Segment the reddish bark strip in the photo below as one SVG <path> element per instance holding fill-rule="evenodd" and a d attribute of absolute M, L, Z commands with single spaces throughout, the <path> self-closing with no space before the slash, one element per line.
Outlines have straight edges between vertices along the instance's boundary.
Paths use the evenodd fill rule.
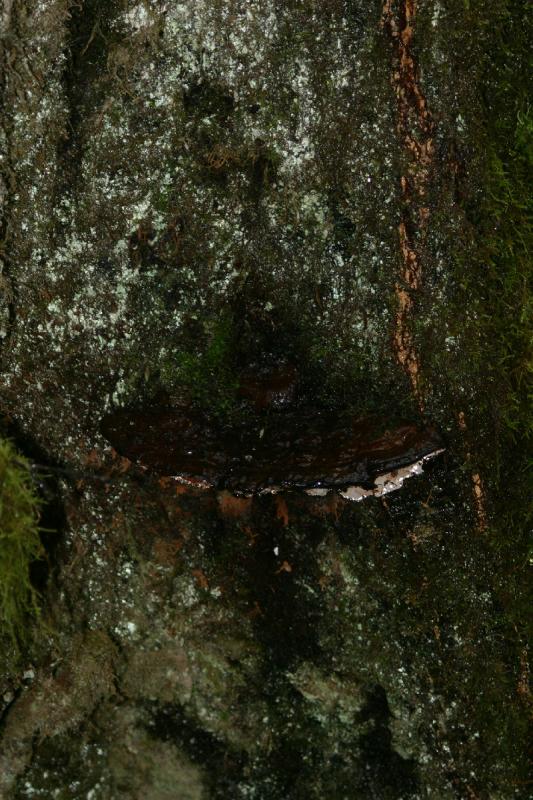
<path fill-rule="evenodd" d="M 417 66 L 412 50 L 417 0 L 385 0 L 383 6 L 382 27 L 389 34 L 394 50 L 394 67 L 392 82 L 397 98 L 397 131 L 403 146 L 407 167 L 400 180 L 402 202 L 401 221 L 398 228 L 402 267 L 399 280 L 395 288 L 398 303 L 393 340 L 393 344 L 397 359 L 409 376 L 420 410 L 424 411 L 424 400 L 420 382 L 420 362 L 409 324 L 416 291 L 421 287 L 423 276 L 421 248 L 430 214 L 427 195 L 433 165 L 435 124 L 427 106 L 427 102 L 420 85 Z M 480 532 L 487 528 L 485 494 L 482 480 L 478 471 L 472 471 L 473 496 Z M 459 412 L 459 426 L 466 436 L 467 429 L 464 414 Z M 467 460 L 472 459 L 468 450 Z"/>
<path fill-rule="evenodd" d="M 412 51 L 412 45 L 416 12 L 416 0 L 386 0 L 383 7 L 382 26 L 391 38 L 394 50 L 394 67 L 392 82 L 397 99 L 397 130 L 405 152 L 407 167 L 400 180 L 402 203 L 401 221 L 398 228 L 402 267 L 399 280 L 395 288 L 398 303 L 393 340 L 393 344 L 397 359 L 407 373 L 420 408 L 425 408 L 420 383 L 420 362 L 409 326 L 409 320 L 413 305 L 413 294 L 420 288 L 422 281 L 422 265 L 420 245 L 429 216 L 429 209 L 427 205 L 427 191 L 433 162 L 435 125 L 427 106 L 427 102 L 419 84 L 418 69 Z"/>
<path fill-rule="evenodd" d="M 483 533 L 487 527 L 487 520 L 485 494 L 483 483 L 480 473 L 474 470 L 471 474 L 472 480 L 472 488 L 474 501 L 478 523 L 478 530 Z M 464 411 L 458 412 L 458 422 L 460 430 L 467 436 L 467 426 Z M 467 462 L 471 461 L 471 455 L 470 450 L 467 450 L 466 455 Z"/>

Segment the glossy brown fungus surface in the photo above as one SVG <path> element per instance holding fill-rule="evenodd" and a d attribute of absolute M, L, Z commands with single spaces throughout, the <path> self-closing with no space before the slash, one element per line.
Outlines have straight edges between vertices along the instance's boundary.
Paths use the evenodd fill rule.
<path fill-rule="evenodd" d="M 153 406 L 137 410 L 118 410 L 105 417 L 101 424 L 102 433 L 119 453 L 160 475 L 171 476 L 217 488 L 225 488 L 239 494 L 252 494 L 277 489 L 343 488 L 355 485 L 370 486 L 377 476 L 411 464 L 442 448 L 442 441 L 435 429 L 404 422 L 388 427 L 378 418 L 343 418 L 323 411 L 285 412 L 257 418 L 257 424 L 239 428 L 222 428 L 207 417 L 195 411 L 162 406 Z"/>

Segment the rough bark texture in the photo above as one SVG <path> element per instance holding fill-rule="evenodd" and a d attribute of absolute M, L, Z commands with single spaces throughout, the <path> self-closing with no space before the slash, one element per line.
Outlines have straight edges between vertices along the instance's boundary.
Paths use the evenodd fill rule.
<path fill-rule="evenodd" d="M 57 480 L 64 520 L 51 544 L 43 616 L 23 665 L 17 664 L 7 641 L 1 662 L 0 797 L 140 800 L 410 798 L 511 798 L 523 796 L 521 683 L 528 663 L 508 641 L 504 571 L 486 540 L 491 475 L 479 476 L 491 433 L 474 443 L 476 395 L 484 381 L 469 361 L 480 300 L 456 283 L 455 252 L 467 260 L 476 243 L 465 207 L 477 203 L 480 162 L 476 78 L 486 30 L 462 1 L 164 0 L 3 0 L 0 45 L 2 61 L 2 337 L 1 408 L 30 452 L 69 473 Z M 100 431 L 101 420 L 116 408 L 145 406 L 163 394 L 167 404 L 189 403 L 246 425 L 275 425 L 268 413 L 243 409 L 235 390 L 240 373 L 265 364 L 296 363 L 303 391 L 326 414 L 375 414 L 436 426 L 447 441 L 446 454 L 387 500 L 315 498 L 289 492 L 276 497 L 234 498 L 229 492 L 199 492 L 145 472 L 116 455 Z"/>

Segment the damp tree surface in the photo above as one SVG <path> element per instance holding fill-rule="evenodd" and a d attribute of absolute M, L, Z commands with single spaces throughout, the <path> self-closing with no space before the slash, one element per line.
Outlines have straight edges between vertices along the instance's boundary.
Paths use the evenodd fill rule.
<path fill-rule="evenodd" d="M 29 567 L 42 612 L 21 617 L 19 633 L 2 629 L 0 657 L 0 797 L 84 800 L 340 800 L 509 799 L 529 796 L 524 755 L 529 698 L 524 585 L 526 497 L 524 404 L 512 387 L 522 381 L 525 275 L 512 273 L 501 252 L 520 264 L 521 244 L 497 247 L 510 233 L 498 216 L 519 219 L 521 200 L 509 199 L 505 119 L 516 133 L 512 153 L 519 174 L 528 130 L 515 87 L 528 30 L 527 3 L 511 2 L 489 10 L 476 0 L 175 0 L 0 0 L 0 34 L 0 333 L 2 429 L 31 463 L 42 506 L 44 558 Z"/>

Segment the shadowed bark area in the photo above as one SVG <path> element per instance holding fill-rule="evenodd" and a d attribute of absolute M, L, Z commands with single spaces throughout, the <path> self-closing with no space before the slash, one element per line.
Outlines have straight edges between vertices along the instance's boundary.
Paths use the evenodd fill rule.
<path fill-rule="evenodd" d="M 484 275 L 475 210 L 486 185 L 483 79 L 497 13 L 460 0 L 284 0 L 108 0 L 1 0 L 0 412 L 22 449 L 53 473 L 58 489 L 49 503 L 62 529 L 44 538 L 50 560 L 39 578 L 43 614 L 31 623 L 31 643 L 18 659 L 6 634 L 0 653 L 0 797 L 84 800 L 306 800 L 509 799 L 527 796 L 525 761 L 528 657 L 519 628 L 523 551 L 509 557 L 501 545 L 498 415 L 481 397 L 498 393 L 485 368 L 491 351 L 479 327 L 487 314 L 483 284 L 472 288 L 459 265 Z M 437 449 L 443 452 L 387 497 L 301 491 L 370 483 L 381 474 L 400 470 Z"/>

